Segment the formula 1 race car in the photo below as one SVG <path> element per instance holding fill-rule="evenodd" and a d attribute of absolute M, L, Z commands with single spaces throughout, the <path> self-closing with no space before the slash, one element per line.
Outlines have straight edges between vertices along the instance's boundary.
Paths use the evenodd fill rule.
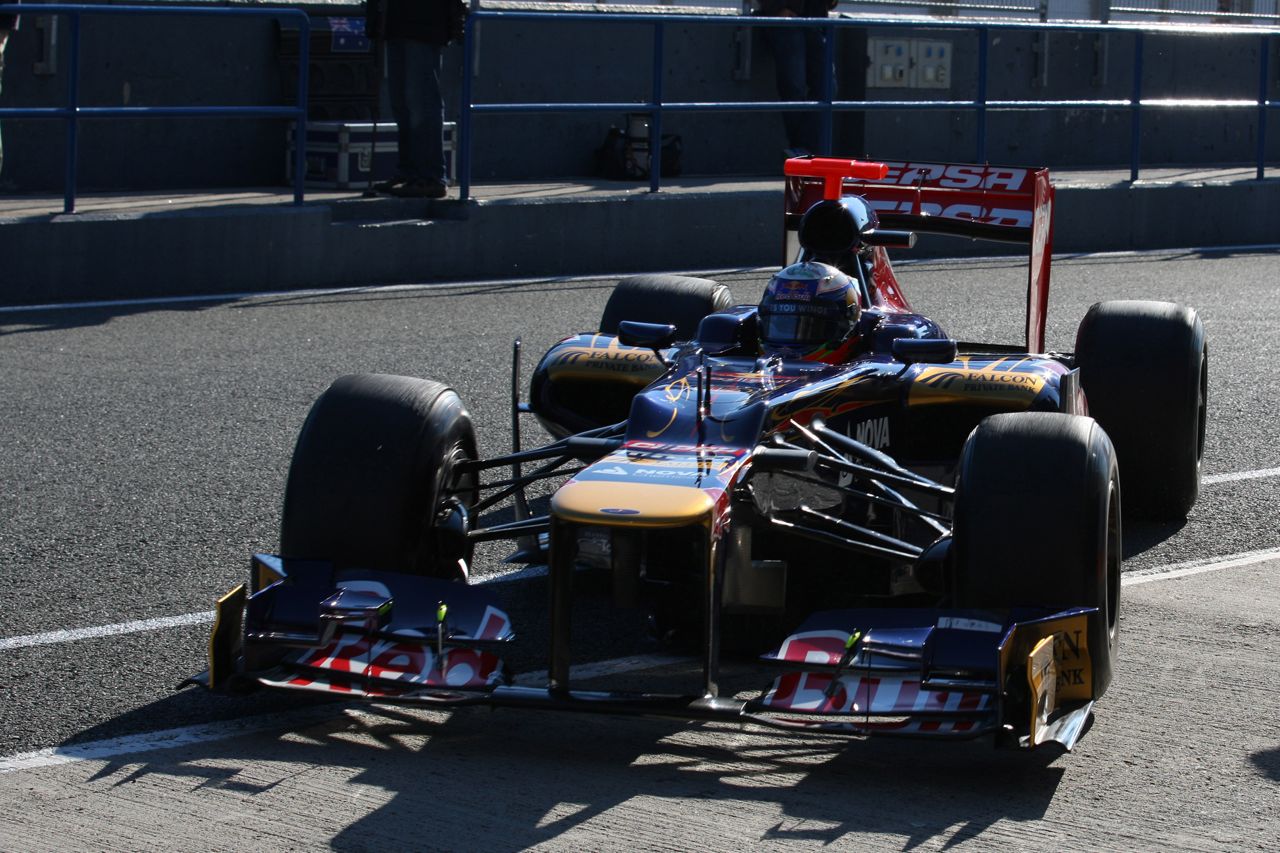
<path fill-rule="evenodd" d="M 1184 517 L 1196 501 L 1206 420 L 1207 344 L 1195 311 L 1163 302 L 1103 302 L 1088 310 L 1071 354 L 1044 352 L 1054 192 L 1046 170 L 948 164 L 890 164 L 804 157 L 786 161 L 785 233 L 791 265 L 774 277 L 761 305 L 731 305 L 727 288 L 705 279 L 649 275 L 625 279 L 613 290 L 598 329 L 561 340 L 537 364 L 527 403 L 519 400 L 519 342 L 512 372 L 512 453 L 479 460 L 470 415 L 455 391 L 430 380 L 378 375 L 341 377 L 317 400 L 300 432 L 286 487 L 279 555 L 255 554 L 249 580 L 218 602 L 207 671 L 191 681 L 219 690 L 273 687 L 439 706 L 479 705 L 565 709 L 741 721 L 801 730 L 959 738 L 993 736 L 997 744 L 1073 746 L 1111 679 L 1120 625 L 1121 487 L 1126 513 L 1165 519 Z M 917 232 L 1024 243 L 1030 248 L 1025 346 L 965 343 L 910 308 L 886 251 L 913 246 Z M 654 638 L 695 654 L 701 670 L 696 690 L 663 693 L 576 689 L 570 682 L 572 613 L 586 586 L 607 589 L 612 605 L 646 611 Z M 476 542 L 512 540 L 515 561 L 548 566 L 549 659 L 545 686 L 515 685 L 503 653 L 515 627 L 491 585 L 466 583 Z M 723 667 L 745 656 L 760 680 L 748 690 L 722 690 Z M 544 447 L 521 448 L 521 417 L 533 414 L 553 437 Z"/>

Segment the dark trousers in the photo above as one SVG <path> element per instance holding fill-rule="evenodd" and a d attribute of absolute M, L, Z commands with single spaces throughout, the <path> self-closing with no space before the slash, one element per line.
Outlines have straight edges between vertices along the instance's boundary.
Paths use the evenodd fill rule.
<path fill-rule="evenodd" d="M 778 96 L 781 101 L 815 101 L 822 99 L 824 82 L 824 68 L 825 30 L 821 27 L 763 27 L 762 36 L 774 59 Z M 789 147 L 819 154 L 827 154 L 821 136 L 822 120 L 820 112 L 783 112 L 783 120 Z M 834 98 L 834 77 L 831 91 Z"/>
<path fill-rule="evenodd" d="M 386 44 L 387 56 L 387 78 L 389 102 L 398 130 L 398 152 L 400 177 L 448 184 L 443 143 L 444 107 L 440 82 L 443 47 L 423 42 L 405 39 L 389 39 Z"/>

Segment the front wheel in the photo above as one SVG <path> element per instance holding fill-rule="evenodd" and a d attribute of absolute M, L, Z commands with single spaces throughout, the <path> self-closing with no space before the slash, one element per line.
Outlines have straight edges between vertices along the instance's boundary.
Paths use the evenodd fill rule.
<path fill-rule="evenodd" d="M 475 475 L 459 475 L 459 463 L 477 457 L 474 431 L 469 414 L 454 390 L 434 381 L 397 376 L 369 374 L 339 377 L 315 402 L 297 440 L 285 492 L 280 545 L 284 557 L 331 561 L 338 567 L 358 567 L 464 580 L 473 550 L 465 534 L 467 508 L 475 502 Z"/>
<path fill-rule="evenodd" d="M 1100 697 L 1109 683 L 1118 640 L 1122 543 L 1120 488 L 1115 452 L 1106 433 L 1092 418 L 1048 412 L 999 414 L 983 420 L 968 438 L 961 454 L 955 504 L 953 597 L 959 608 L 1043 607 L 1058 610 L 1080 607 L 1098 607 L 1100 618 L 1092 621 L 1088 644 L 1093 674 L 1093 696 Z"/>

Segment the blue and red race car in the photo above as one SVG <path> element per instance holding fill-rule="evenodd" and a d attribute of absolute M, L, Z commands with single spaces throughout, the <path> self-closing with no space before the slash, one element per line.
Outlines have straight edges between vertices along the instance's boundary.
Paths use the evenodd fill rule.
<path fill-rule="evenodd" d="M 618 283 L 597 329 L 563 339 L 543 357 L 522 403 L 513 364 L 512 453 L 479 460 L 471 418 L 455 391 L 431 380 L 375 375 L 341 377 L 316 401 L 299 435 L 286 489 L 279 555 L 254 555 L 250 579 L 219 601 L 208 670 L 193 681 L 220 690 L 273 687 L 424 704 L 513 706 L 729 720 L 833 732 L 966 738 L 990 736 L 1003 745 L 1074 744 L 1111 679 L 1120 623 L 1121 493 L 1125 512 L 1160 518 L 1185 516 L 1197 497 L 1207 398 L 1207 344 L 1195 311 L 1166 303 L 1104 302 L 1089 309 L 1071 354 L 1043 352 L 1055 198 L 1047 170 L 953 164 L 889 164 L 804 157 L 787 161 L 784 222 L 789 265 L 773 278 L 760 305 L 731 305 L 727 289 L 711 280 L 641 275 Z M 1029 247 L 1025 346 L 959 342 L 911 307 L 890 264 L 888 248 L 910 248 L 919 232 L 1021 243 Z M 607 588 L 613 606 L 646 611 L 655 638 L 696 655 L 702 672 L 696 690 L 657 692 L 580 691 L 571 682 L 573 613 L 582 588 Z M 517 628 L 490 587 L 467 584 L 474 545 L 510 539 L 517 560 L 549 567 L 547 683 L 516 686 L 503 655 Z M 520 420 L 532 413 L 554 437 L 545 447 L 520 447 Z M 747 655 L 755 687 L 724 689 L 724 665 Z M 549 500 L 530 499 L 532 487 L 556 483 Z"/>

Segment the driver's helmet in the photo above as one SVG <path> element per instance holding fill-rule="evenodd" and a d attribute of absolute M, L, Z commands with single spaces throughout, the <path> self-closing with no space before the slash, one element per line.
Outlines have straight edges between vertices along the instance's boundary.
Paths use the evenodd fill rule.
<path fill-rule="evenodd" d="M 758 310 L 761 346 L 765 354 L 800 358 L 839 364 L 848 358 L 856 344 L 855 333 L 861 311 L 858 291 L 849 276 L 832 266 L 812 261 L 793 264 L 783 269 L 770 280 Z"/>

